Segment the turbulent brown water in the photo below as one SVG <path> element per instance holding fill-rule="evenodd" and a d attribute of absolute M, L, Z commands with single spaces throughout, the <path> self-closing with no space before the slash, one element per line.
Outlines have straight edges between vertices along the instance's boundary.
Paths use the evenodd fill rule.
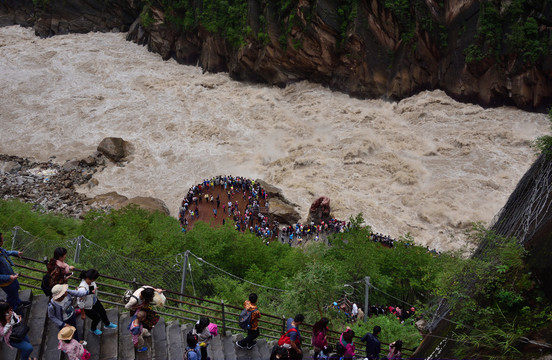
<path fill-rule="evenodd" d="M 103 138 L 109 136 L 122 137 L 135 145 L 136 152 L 126 167 L 111 166 L 96 176 L 100 186 L 81 190 L 91 196 L 112 191 L 128 196 L 153 196 L 165 200 L 174 215 L 182 197 L 190 185 L 215 174 L 231 174 L 263 179 L 282 188 L 289 199 L 299 204 L 305 217 L 311 201 L 322 194 L 331 197 L 333 214 L 343 219 L 360 211 L 375 230 L 396 237 L 410 232 L 419 243 L 442 249 L 459 248 L 462 234 L 472 221 L 490 222 L 535 158 L 530 142 L 548 129 L 545 115 L 529 113 L 507 107 L 484 109 L 477 105 L 458 103 L 440 91 L 424 92 L 397 103 L 380 100 L 358 100 L 305 81 L 281 89 L 232 81 L 227 74 L 202 74 L 201 69 L 162 60 L 142 47 L 125 41 L 124 34 L 95 33 L 38 39 L 31 30 L 18 27 L 0 28 L 0 152 L 45 160 L 54 155 L 58 161 L 89 156 Z"/>

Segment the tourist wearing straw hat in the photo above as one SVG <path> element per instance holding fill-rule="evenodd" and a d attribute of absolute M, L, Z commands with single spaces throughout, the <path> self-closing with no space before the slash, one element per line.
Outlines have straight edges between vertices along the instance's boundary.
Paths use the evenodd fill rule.
<path fill-rule="evenodd" d="M 61 329 L 67 326 L 72 326 L 77 328 L 75 310 L 72 304 L 73 302 L 73 297 L 81 297 L 89 294 L 89 290 L 82 288 L 75 290 L 68 290 L 68 284 L 57 284 L 52 289 L 52 297 L 48 305 L 48 317 Z M 79 341 L 78 331 L 76 331 L 74 335 L 75 339 Z M 91 291 L 95 294 L 95 289 Z"/>
<path fill-rule="evenodd" d="M 70 326 L 63 327 L 59 332 L 58 335 L 59 344 L 58 342 L 58 349 L 64 352 L 67 356 L 68 360 L 86 360 L 90 359 L 91 355 L 84 347 L 85 344 L 79 342 L 73 338 L 76 333 L 76 327 L 68 325 Z"/>

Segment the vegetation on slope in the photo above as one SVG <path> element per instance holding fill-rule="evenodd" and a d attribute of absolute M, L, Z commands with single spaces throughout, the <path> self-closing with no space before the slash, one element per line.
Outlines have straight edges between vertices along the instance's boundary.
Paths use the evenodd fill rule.
<path fill-rule="evenodd" d="M 546 326 L 552 318 L 550 303 L 542 294 L 524 263 L 525 252 L 515 240 L 498 237 L 476 226 L 470 239 L 476 243 L 484 239 L 488 250 L 469 260 L 457 254 L 432 254 L 423 247 L 413 245 L 412 239 L 406 235 L 391 249 L 369 240 L 370 228 L 360 226 L 363 220 L 361 214 L 351 220 L 353 226 L 349 232 L 333 236 L 329 247 L 312 241 L 301 249 L 275 242 L 267 246 L 256 236 L 236 232 L 230 224 L 215 229 L 199 222 L 190 232 L 182 233 L 176 219 L 157 213 L 152 213 L 133 207 L 107 213 L 91 212 L 81 221 L 33 211 L 31 206 L 17 201 L 0 201 L 0 229 L 7 230 L 14 226 L 20 226 L 36 235 L 47 238 L 62 239 L 82 234 L 99 245 L 131 258 L 146 259 L 166 259 L 168 255 L 188 250 L 231 273 L 256 283 L 286 290 L 282 293 L 259 290 L 249 284 L 234 280 L 223 273 L 195 268 L 194 277 L 196 295 L 239 305 L 250 290 L 261 292 L 260 303 L 265 312 L 280 314 L 304 313 L 311 324 L 323 315 L 332 319 L 332 329 L 340 330 L 345 324 L 343 315 L 328 306 L 342 296 L 344 284 L 353 284 L 369 276 L 374 287 L 370 294 L 370 303 L 402 305 L 398 299 L 417 306 L 419 314 L 432 315 L 431 300 L 437 296 L 446 298 L 454 310 L 450 315 L 455 321 L 450 337 L 458 341 L 455 356 L 483 358 L 501 354 L 515 359 L 520 349 L 519 337 Z M 383 339 L 389 341 L 402 337 L 406 347 L 416 347 L 421 337 L 410 320 L 403 324 L 392 318 L 378 317 L 365 324 L 358 323 L 355 328 L 360 334 L 377 324 L 384 328 Z M 362 304 L 362 299 L 355 293 L 352 298 Z"/>

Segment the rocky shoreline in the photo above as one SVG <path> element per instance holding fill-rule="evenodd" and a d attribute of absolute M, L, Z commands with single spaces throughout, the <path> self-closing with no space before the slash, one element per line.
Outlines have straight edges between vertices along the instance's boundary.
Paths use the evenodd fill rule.
<path fill-rule="evenodd" d="M 82 160 L 71 160 L 62 165 L 54 163 L 55 158 L 51 158 L 48 162 L 36 162 L 22 157 L 0 154 L 0 198 L 5 200 L 17 198 L 24 202 L 33 203 L 35 209 L 75 217 L 81 217 L 95 206 L 88 205 L 89 198 L 85 195 L 77 192 L 76 187 L 83 185 L 94 186 L 95 181 L 92 177 L 98 171 L 106 166 L 105 156 L 98 152 Z"/>
<path fill-rule="evenodd" d="M 84 186 L 90 188 L 98 185 L 98 180 L 93 177 L 95 173 L 103 171 L 107 166 L 124 166 L 134 146 L 119 138 L 105 138 L 99 145 L 97 151 L 81 160 L 75 159 L 67 161 L 63 164 L 55 163 L 55 156 L 50 158 L 47 162 L 38 162 L 18 156 L 0 154 L 0 200 L 18 199 L 27 203 L 32 203 L 35 210 L 54 213 L 79 218 L 83 218 L 86 213 L 92 210 L 108 211 L 112 209 L 119 209 L 128 205 L 133 204 L 148 211 L 159 211 L 170 216 L 170 212 L 164 202 L 158 199 L 149 197 L 135 197 L 130 199 L 115 192 L 103 194 L 90 198 L 81 192 Z"/>

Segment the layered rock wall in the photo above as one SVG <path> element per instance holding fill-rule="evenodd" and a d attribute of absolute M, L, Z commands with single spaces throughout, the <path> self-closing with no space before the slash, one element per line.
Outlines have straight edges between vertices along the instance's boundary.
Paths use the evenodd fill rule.
<path fill-rule="evenodd" d="M 409 8 L 393 8 L 402 2 L 387 0 L 352 0 L 339 2 L 334 0 L 299 0 L 284 12 L 277 8 L 282 4 L 255 0 L 247 0 L 247 18 L 242 30 L 244 40 L 238 45 L 231 42 L 225 30 L 207 31 L 204 18 L 196 16 L 192 26 L 184 26 L 181 21 L 189 9 L 175 10 L 164 2 L 151 1 L 138 4 L 131 0 L 101 1 L 71 0 L 48 0 L 45 5 L 37 7 L 29 0 L 20 1 L 8 0 L 0 3 L 0 25 L 15 23 L 34 26 L 38 35 L 46 36 L 71 32 L 126 30 L 130 27 L 128 39 L 147 46 L 149 50 L 158 53 L 165 59 L 174 58 L 181 63 L 199 65 L 207 72 L 227 71 L 235 79 L 281 85 L 308 79 L 361 98 L 403 98 L 425 89 L 442 89 L 455 98 L 491 106 L 509 104 L 531 110 L 544 110 L 552 101 L 552 56 L 549 48 L 535 60 L 529 60 L 522 54 L 517 55 L 503 46 L 474 60 L 466 61 L 467 50 L 475 44 L 484 51 L 492 45 L 480 30 L 482 26 L 482 3 L 474 0 L 439 0 L 409 1 Z M 520 21 L 530 16 L 539 19 L 538 38 L 550 39 L 552 16 L 550 7 L 540 1 L 525 2 Z M 188 1 L 187 6 L 196 8 L 196 13 L 203 11 L 203 1 Z M 502 38 L 510 36 L 511 28 L 503 24 Z M 344 14 L 343 4 L 349 4 L 355 10 Z M 511 2 L 498 3 L 501 11 Z"/>

